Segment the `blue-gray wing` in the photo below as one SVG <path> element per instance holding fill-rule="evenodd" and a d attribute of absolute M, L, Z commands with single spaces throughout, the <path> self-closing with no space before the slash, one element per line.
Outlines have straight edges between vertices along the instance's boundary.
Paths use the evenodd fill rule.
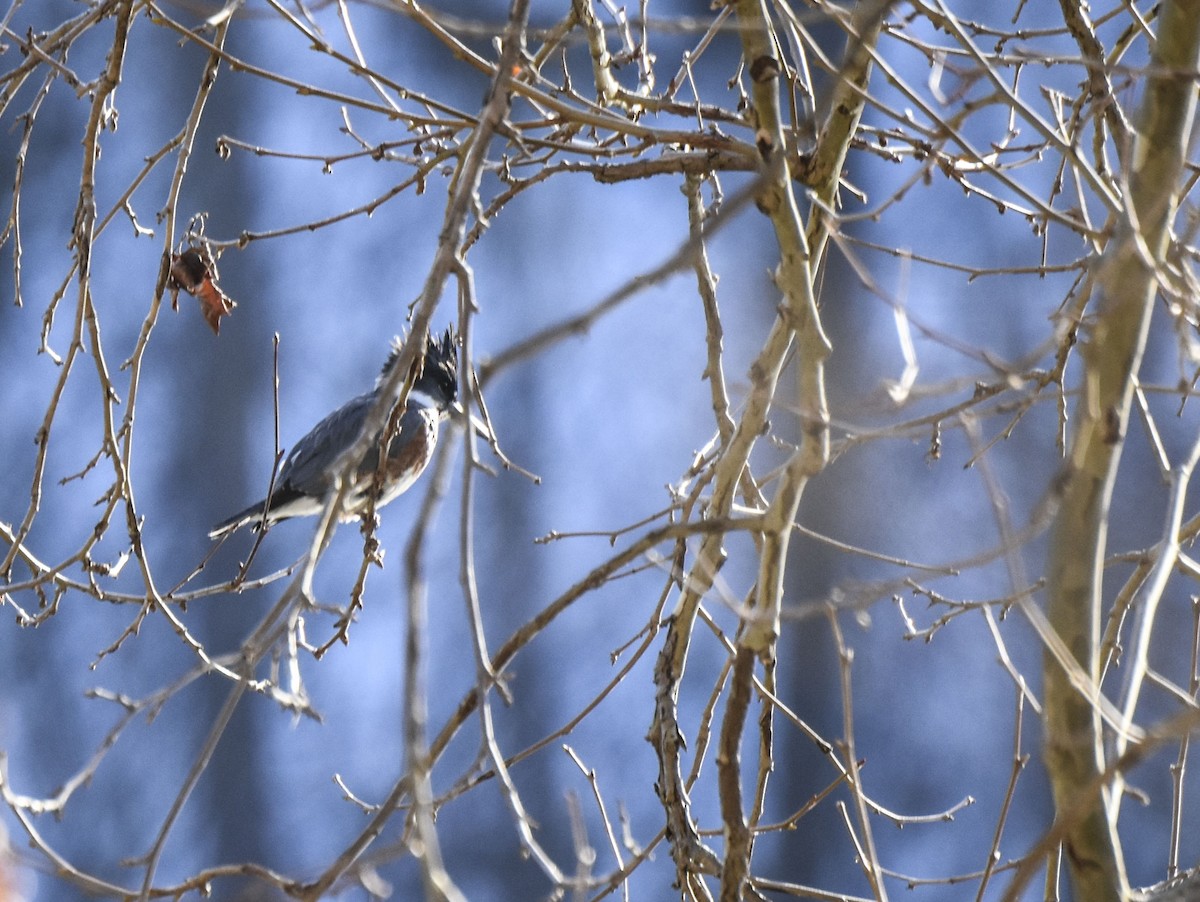
<path fill-rule="evenodd" d="M 376 399 L 372 392 L 353 399 L 321 421 L 297 443 L 286 459 L 271 497 L 255 504 L 217 525 L 208 535 L 216 537 L 264 518 L 268 523 L 318 512 L 331 485 L 334 466 L 343 453 L 355 442 Z M 394 437 L 389 448 L 378 505 L 382 506 L 407 489 L 427 465 L 437 441 L 439 413 L 411 399 L 399 423 L 399 435 Z M 348 513 L 359 513 L 378 469 L 379 449 L 377 432 L 357 469 L 347 504 Z"/>
<path fill-rule="evenodd" d="M 365 394 L 353 399 L 321 421 L 299 441 L 286 460 L 280 475 L 280 488 L 322 498 L 329 488 L 332 480 L 331 468 L 340 456 L 357 438 L 376 398 L 375 394 Z M 389 450 L 389 458 L 399 458 L 402 447 L 415 439 L 420 441 L 424 436 L 427 426 L 419 405 L 410 402 L 400 421 L 399 437 L 394 439 Z M 378 464 L 378 432 L 357 470 L 358 479 L 373 476 Z"/>
<path fill-rule="evenodd" d="M 369 393 L 354 398 L 323 419 L 297 443 L 286 460 L 280 475 L 280 486 L 305 495 L 323 496 L 331 485 L 331 467 L 337 459 L 357 438 L 376 396 Z"/>

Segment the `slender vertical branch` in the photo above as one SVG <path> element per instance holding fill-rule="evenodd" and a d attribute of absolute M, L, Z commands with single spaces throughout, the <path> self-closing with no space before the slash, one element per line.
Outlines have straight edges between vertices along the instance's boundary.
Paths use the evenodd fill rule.
<path fill-rule="evenodd" d="M 1180 176 L 1194 120 L 1196 93 L 1193 75 L 1200 60 L 1200 17 L 1190 2 L 1167 2 L 1163 4 L 1127 180 L 1130 189 L 1116 231 L 1097 264 L 1094 277 L 1098 304 L 1095 323 L 1081 351 L 1084 363 L 1082 395 L 1077 408 L 1059 510 L 1052 530 L 1048 566 L 1048 620 L 1092 682 L 1091 694 L 1078 691 L 1051 653 L 1045 655 L 1046 757 L 1058 812 L 1074 809 L 1088 788 L 1106 768 L 1098 703 L 1102 572 L 1112 491 L 1127 429 L 1134 382 L 1145 346 L 1157 284 L 1177 200 Z M 1078 898 L 1098 901 L 1123 899 L 1129 890 L 1111 801 L 1097 795 L 1065 835 L 1065 854 Z"/>
<path fill-rule="evenodd" d="M 763 0 L 743 0 L 735 5 L 744 58 L 751 81 L 752 119 L 765 180 L 758 206 L 772 221 L 781 257 L 775 280 L 784 297 L 780 319 L 797 347 L 797 398 L 801 435 L 799 446 L 785 467 L 765 516 L 756 586 L 750 613 L 737 642 L 730 694 L 717 757 L 723 817 L 727 839 L 721 889 L 721 902 L 734 902 L 744 895 L 754 840 L 741 803 L 740 740 L 756 659 L 764 664 L 764 685 L 771 694 L 776 694 L 776 644 L 779 634 L 787 553 L 800 501 L 810 479 L 823 471 L 829 459 L 829 413 L 825 390 L 825 363 L 833 349 L 822 327 L 814 285 L 815 263 L 825 249 L 828 223 L 818 204 L 808 230 L 803 224 L 788 167 L 788 140 L 781 105 L 780 74 L 782 70 L 769 14 Z M 861 50 L 862 41 L 873 41 L 884 5 L 870 10 L 875 19 L 865 21 L 867 27 L 852 34 L 845 66 L 835 96 L 837 100 L 819 143 L 822 179 L 815 189 L 829 207 L 836 195 L 846 151 L 860 118 L 870 56 Z M 764 804 L 767 779 L 774 757 L 771 705 L 765 704 L 760 722 L 759 764 L 752 822 L 756 822 Z"/>

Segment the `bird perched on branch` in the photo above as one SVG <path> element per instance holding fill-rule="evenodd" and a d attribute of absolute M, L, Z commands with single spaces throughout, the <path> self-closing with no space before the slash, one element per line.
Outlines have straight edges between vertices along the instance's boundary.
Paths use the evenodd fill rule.
<path fill-rule="evenodd" d="M 358 439 L 367 417 L 396 364 L 402 346 L 397 338 L 372 391 L 354 398 L 322 420 L 296 444 L 285 461 L 271 495 L 213 527 L 208 536 L 221 537 L 245 525 L 271 523 L 289 518 L 320 513 L 334 484 L 338 459 Z M 398 431 L 388 444 L 376 508 L 380 508 L 408 489 L 428 465 L 438 439 L 439 425 L 457 399 L 457 357 L 452 330 L 448 329 L 439 339 L 428 338 L 422 368 L 412 385 L 405 408 L 398 420 Z M 351 475 L 352 482 L 344 510 L 348 516 L 364 512 L 379 470 L 381 430 L 372 437 L 368 451 Z"/>

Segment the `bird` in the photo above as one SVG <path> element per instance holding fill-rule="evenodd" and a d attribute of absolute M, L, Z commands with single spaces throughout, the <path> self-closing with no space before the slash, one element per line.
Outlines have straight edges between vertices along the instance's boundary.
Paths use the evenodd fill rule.
<path fill-rule="evenodd" d="M 208 534 L 210 538 L 221 538 L 246 525 L 265 526 L 294 517 L 316 515 L 324 509 L 328 492 L 333 488 L 338 459 L 357 439 L 368 416 L 397 363 L 403 344 L 399 338 L 393 340 L 391 350 L 372 391 L 355 397 L 324 418 L 295 445 L 285 461 L 270 495 L 216 525 Z M 404 411 L 399 418 L 399 432 L 390 440 L 376 510 L 409 489 L 428 465 L 437 442 L 440 422 L 448 417 L 458 398 L 457 355 L 453 330 L 448 328 L 438 339 L 427 337 L 422 369 L 412 385 Z M 360 514 L 366 509 L 379 464 L 381 430 L 372 437 L 370 448 L 351 475 L 353 481 L 344 508 L 346 517 Z"/>

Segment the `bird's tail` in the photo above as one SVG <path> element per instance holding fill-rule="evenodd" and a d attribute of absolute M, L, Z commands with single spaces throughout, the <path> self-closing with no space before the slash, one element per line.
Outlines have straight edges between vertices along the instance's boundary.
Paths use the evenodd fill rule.
<path fill-rule="evenodd" d="M 264 517 L 264 510 L 267 525 L 296 516 L 318 513 L 322 508 L 324 503 L 323 497 L 309 495 L 290 486 L 285 485 L 277 488 L 270 498 L 259 501 L 213 527 L 207 535 L 211 538 L 220 538 L 246 525 L 252 525 L 257 529 Z"/>
<path fill-rule="evenodd" d="M 209 538 L 220 538 L 242 527 L 261 520 L 264 510 L 267 506 L 267 499 L 259 501 L 213 527 L 208 533 Z"/>

